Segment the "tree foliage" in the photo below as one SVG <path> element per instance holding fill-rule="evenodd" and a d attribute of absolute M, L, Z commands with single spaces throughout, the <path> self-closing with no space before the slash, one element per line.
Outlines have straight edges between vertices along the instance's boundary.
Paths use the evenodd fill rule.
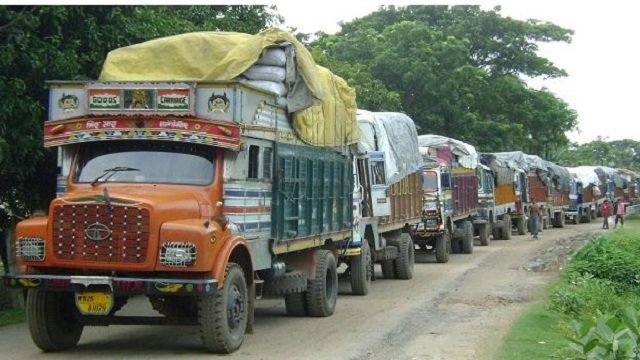
<path fill-rule="evenodd" d="M 358 106 L 375 111 L 403 111 L 413 118 L 419 128 L 419 133 L 433 133 L 447 136 L 471 143 L 483 151 L 507 151 L 520 150 L 545 157 L 570 143 L 564 134 L 577 126 L 577 114 L 563 101 L 545 89 L 531 89 L 523 79 L 540 76 L 552 78 L 567 76 L 566 72 L 548 60 L 537 55 L 538 43 L 557 41 L 570 42 L 573 32 L 550 23 L 534 20 L 522 21 L 500 16 L 498 7 L 490 11 L 481 10 L 479 6 L 382 6 L 375 13 L 342 25 L 342 30 L 335 35 L 319 34 L 312 44 L 316 54 L 323 54 L 316 60 L 323 64 L 332 64 L 331 69 L 346 79 L 357 89 Z M 380 101 L 398 95 L 401 104 Z M 382 86 L 373 87 L 377 79 Z"/>
<path fill-rule="evenodd" d="M 605 138 L 599 137 L 596 140 L 582 145 L 574 144 L 557 153 L 558 163 L 567 166 L 579 166 L 583 165 L 592 166 L 592 165 L 628 169 L 640 174 L 640 141 L 629 139 L 609 141 Z"/>
<path fill-rule="evenodd" d="M 165 36 L 196 31 L 232 31 L 256 33 L 270 26 L 280 24 L 282 19 L 273 8 L 262 6 L 219 6 L 0 6 L 0 201 L 12 214 L 23 216 L 35 209 L 46 209 L 49 201 L 54 195 L 56 177 L 55 154 L 43 148 L 43 124 L 46 117 L 47 95 L 46 80 L 86 80 L 98 78 L 104 60 L 108 52 L 117 48 Z"/>

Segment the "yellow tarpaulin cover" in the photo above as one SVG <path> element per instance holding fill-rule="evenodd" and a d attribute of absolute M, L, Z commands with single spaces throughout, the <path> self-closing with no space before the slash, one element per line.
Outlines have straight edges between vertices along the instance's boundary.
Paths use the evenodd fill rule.
<path fill-rule="evenodd" d="M 256 35 L 228 32 L 196 32 L 161 38 L 110 51 L 104 63 L 99 81 L 188 81 L 231 80 L 240 75 L 257 61 L 265 49 L 283 43 L 289 43 L 295 48 L 296 70 L 310 93 L 316 100 L 314 106 L 293 113 L 293 127 L 304 142 L 318 146 L 336 146 L 355 143 L 358 139 L 355 92 L 343 79 L 316 64 L 306 47 L 291 34 L 278 28 L 270 28 Z"/>

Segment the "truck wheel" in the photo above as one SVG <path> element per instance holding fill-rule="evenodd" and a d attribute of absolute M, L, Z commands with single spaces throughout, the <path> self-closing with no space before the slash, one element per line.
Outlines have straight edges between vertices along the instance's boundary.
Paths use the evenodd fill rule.
<path fill-rule="evenodd" d="M 527 230 L 526 227 L 526 221 L 525 216 L 521 216 L 518 220 L 517 226 L 518 234 L 519 235 L 526 235 Z"/>
<path fill-rule="evenodd" d="M 32 339 L 36 346 L 45 351 L 56 351 L 68 349 L 74 347 L 78 342 L 82 334 L 84 326 L 81 320 L 81 316 L 75 306 L 74 294 L 71 292 L 54 292 L 50 291 L 32 289 L 27 292 L 26 307 L 26 314 L 28 325 Z"/>
<path fill-rule="evenodd" d="M 384 260 L 380 262 L 381 267 L 383 276 L 386 279 L 396 279 L 395 268 L 393 261 L 394 260 Z"/>
<path fill-rule="evenodd" d="M 505 214 L 503 218 L 503 225 L 501 229 L 501 238 L 504 240 L 510 240 L 512 236 L 512 222 L 509 214 Z"/>
<path fill-rule="evenodd" d="M 488 246 L 490 243 L 489 224 L 487 223 L 481 223 L 479 229 L 479 234 L 480 244 L 483 246 Z"/>
<path fill-rule="evenodd" d="M 579 223 L 582 216 L 582 214 L 580 213 L 576 214 L 572 219 L 572 224 L 577 225 Z"/>
<path fill-rule="evenodd" d="M 206 350 L 215 353 L 230 353 L 238 349 L 243 342 L 248 318 L 248 291 L 244 273 L 240 266 L 230 262 L 226 267 L 223 286 L 210 296 L 202 296 L 198 298 L 198 320 L 202 344 Z"/>
<path fill-rule="evenodd" d="M 367 241 L 363 240 L 361 248 L 361 252 L 359 256 L 350 257 L 350 281 L 353 294 L 360 295 L 367 295 L 369 291 L 373 275 L 373 265 L 370 247 Z"/>
<path fill-rule="evenodd" d="M 555 212 L 554 215 L 554 226 L 559 228 L 563 228 L 565 224 L 565 216 L 563 211 L 559 212 Z"/>
<path fill-rule="evenodd" d="M 338 277 L 336 260 L 334 255 L 330 250 L 322 249 L 317 251 L 318 259 L 315 271 L 315 279 L 308 281 L 307 294 L 307 310 L 310 316 L 317 317 L 326 317 L 330 316 L 334 313 L 338 292 Z"/>
<path fill-rule="evenodd" d="M 284 298 L 285 302 L 285 307 L 288 315 L 300 317 L 309 315 L 307 309 L 306 294 L 306 290 L 305 292 L 284 294 Z"/>
<path fill-rule="evenodd" d="M 461 252 L 465 254 L 472 254 L 473 252 L 474 244 L 474 240 L 473 225 L 470 221 L 466 221 L 464 227 L 464 229 L 465 235 L 461 241 Z"/>
<path fill-rule="evenodd" d="M 413 272 L 415 260 L 415 250 L 413 242 L 410 237 L 408 233 L 403 233 L 400 240 L 398 247 L 398 256 L 394 263 L 396 278 L 406 280 L 413 278 Z"/>
<path fill-rule="evenodd" d="M 590 210 L 590 212 L 591 220 L 595 220 L 597 218 L 597 214 L 595 210 Z"/>
<path fill-rule="evenodd" d="M 492 229 L 491 229 L 493 237 L 493 240 L 498 240 L 502 239 L 501 233 L 504 221 L 502 220 L 497 220 L 493 225 Z"/>
<path fill-rule="evenodd" d="M 436 261 L 439 263 L 447 263 L 449 260 L 449 255 L 450 249 L 449 249 L 451 242 L 451 235 L 447 227 L 441 235 L 439 235 L 435 241 L 435 249 Z"/>
<path fill-rule="evenodd" d="M 304 292 L 307 287 L 307 275 L 301 271 L 290 271 L 277 278 L 270 281 L 265 281 L 263 292 L 264 295 L 281 295 L 291 293 L 297 293 Z"/>
<path fill-rule="evenodd" d="M 453 254 L 457 254 L 461 253 L 461 242 L 460 238 L 456 237 L 454 237 L 451 241 L 452 252 Z"/>

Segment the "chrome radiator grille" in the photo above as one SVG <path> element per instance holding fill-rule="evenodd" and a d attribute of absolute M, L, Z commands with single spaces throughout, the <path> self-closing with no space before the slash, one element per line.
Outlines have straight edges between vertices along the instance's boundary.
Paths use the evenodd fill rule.
<path fill-rule="evenodd" d="M 114 205 L 110 207 L 105 204 L 93 204 L 91 205 L 63 205 L 55 207 L 53 217 L 53 232 L 54 256 L 60 259 L 92 261 L 114 263 L 141 263 L 146 261 L 149 242 L 150 226 L 150 218 L 148 209 L 135 207 Z"/>

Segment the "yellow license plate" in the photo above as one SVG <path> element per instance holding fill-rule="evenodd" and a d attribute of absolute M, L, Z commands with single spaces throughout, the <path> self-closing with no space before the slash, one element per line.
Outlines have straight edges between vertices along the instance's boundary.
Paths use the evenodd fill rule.
<path fill-rule="evenodd" d="M 113 306 L 113 296 L 111 293 L 101 292 L 81 292 L 75 294 L 75 300 L 77 307 L 82 314 L 87 315 L 108 315 Z"/>

